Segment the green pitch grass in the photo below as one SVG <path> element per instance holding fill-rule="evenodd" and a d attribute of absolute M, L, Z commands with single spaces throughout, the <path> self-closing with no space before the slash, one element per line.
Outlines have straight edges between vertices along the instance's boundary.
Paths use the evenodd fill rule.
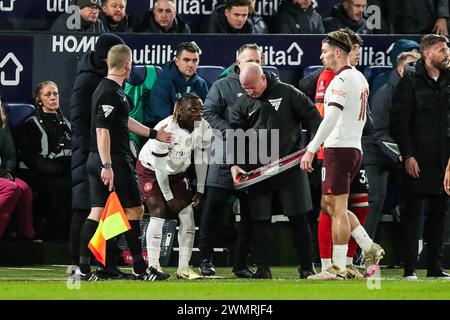
<path fill-rule="evenodd" d="M 420 280 L 414 281 L 408 281 L 401 279 L 402 271 L 398 269 L 381 269 L 380 280 L 363 281 L 349 280 L 336 282 L 330 281 L 314 281 L 300 280 L 295 267 L 286 267 L 272 268 L 273 280 L 253 280 L 233 279 L 229 268 L 218 268 L 218 275 L 229 278 L 223 279 L 204 279 L 192 281 L 182 280 L 176 280 L 174 268 L 166 268 L 165 271 L 173 274 L 172 278 L 164 282 L 108 281 L 93 283 L 81 282 L 78 289 L 74 283 L 67 283 L 67 266 L 34 266 L 32 267 L 0 267 L 0 299 L 101 299 L 123 299 L 138 300 L 142 299 L 161 300 L 276 300 L 353 299 L 364 300 L 385 299 L 406 300 L 415 299 L 450 299 L 450 281 L 440 280 L 432 280 L 425 278 L 425 272 L 421 270 L 418 274 Z M 126 272 L 130 272 L 130 268 L 122 268 Z"/>

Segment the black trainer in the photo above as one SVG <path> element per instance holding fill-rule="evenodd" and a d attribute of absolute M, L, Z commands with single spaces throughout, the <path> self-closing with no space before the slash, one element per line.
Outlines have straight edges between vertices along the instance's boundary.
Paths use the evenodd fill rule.
<path fill-rule="evenodd" d="M 97 272 L 91 272 L 84 274 L 79 270 L 77 270 L 69 276 L 72 279 L 76 281 L 78 280 L 81 281 L 89 281 L 87 282 L 101 281 L 108 280 L 98 275 Z"/>
<path fill-rule="evenodd" d="M 199 272 L 204 276 L 214 276 L 216 273 L 215 268 L 211 260 L 207 259 L 205 259 L 201 261 L 199 265 Z"/>
<path fill-rule="evenodd" d="M 146 270 L 147 271 L 140 274 L 134 274 L 134 278 L 135 280 L 146 281 L 163 281 L 168 279 L 172 276 L 170 274 L 160 271 L 155 268 L 151 267 L 150 267 Z"/>
<path fill-rule="evenodd" d="M 242 268 L 238 268 L 234 267 L 232 271 L 233 274 L 238 278 L 254 278 L 255 272 L 255 271 L 248 266 L 246 266 Z"/>
<path fill-rule="evenodd" d="M 253 277 L 255 279 L 272 279 L 272 276 L 270 268 L 266 266 L 262 266 L 258 267 Z"/>
<path fill-rule="evenodd" d="M 102 277 L 107 279 L 118 280 L 133 280 L 134 278 L 133 274 L 128 274 L 121 271 L 118 267 L 114 266 L 110 267 L 104 267 L 100 266 L 98 267 L 97 268 L 97 274 Z"/>
<path fill-rule="evenodd" d="M 299 266 L 298 270 L 300 278 L 301 279 L 307 279 L 308 277 L 316 274 L 315 270 L 313 268 L 309 269 L 303 269 L 300 267 Z"/>
<path fill-rule="evenodd" d="M 428 270 L 426 276 L 428 277 L 437 278 L 441 279 L 450 280 L 450 274 L 446 273 L 445 271 L 441 269 L 442 270 Z"/>

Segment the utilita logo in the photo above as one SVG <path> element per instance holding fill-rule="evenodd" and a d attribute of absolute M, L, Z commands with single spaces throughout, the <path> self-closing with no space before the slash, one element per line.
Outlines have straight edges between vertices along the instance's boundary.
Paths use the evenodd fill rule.
<path fill-rule="evenodd" d="M 0 0 L 0 11 L 2 11 L 9 12 L 14 10 L 14 2 L 15 4 L 16 0 Z"/>
<path fill-rule="evenodd" d="M 23 66 L 17 57 L 10 51 L 0 62 L 0 70 L 2 70 L 0 73 L 0 83 L 4 86 L 16 86 L 20 84 L 20 73 L 24 70 Z M 8 77 L 4 70 L 9 64 L 11 68 L 11 73 Z"/>
<path fill-rule="evenodd" d="M 46 8 L 48 12 L 68 12 L 69 10 L 70 1 L 68 0 L 47 0 Z"/>
<path fill-rule="evenodd" d="M 300 45 L 296 42 L 292 42 L 286 50 L 278 50 L 273 46 L 260 46 L 261 49 L 266 59 L 265 64 L 275 66 L 297 66 L 301 65 L 302 61 L 302 57 L 304 53 Z M 236 58 L 238 54 L 236 51 Z"/>

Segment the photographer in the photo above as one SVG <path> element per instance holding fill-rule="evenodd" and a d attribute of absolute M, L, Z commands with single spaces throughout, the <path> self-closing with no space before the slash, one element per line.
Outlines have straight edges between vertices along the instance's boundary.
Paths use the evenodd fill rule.
<path fill-rule="evenodd" d="M 71 190 L 70 163 L 71 151 L 70 146 L 71 140 L 70 123 L 62 114 L 59 107 L 59 94 L 57 85 L 51 81 L 43 81 L 37 87 L 35 97 L 36 115 L 27 120 L 19 133 L 19 165 L 21 177 L 28 182 L 37 195 L 36 202 L 36 227 L 38 235 L 49 241 L 64 241 L 68 240 L 71 205 Z"/>

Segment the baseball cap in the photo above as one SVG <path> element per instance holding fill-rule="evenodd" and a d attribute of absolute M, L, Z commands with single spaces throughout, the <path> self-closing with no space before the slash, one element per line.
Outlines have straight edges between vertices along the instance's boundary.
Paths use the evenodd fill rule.
<path fill-rule="evenodd" d="M 87 6 L 94 7 L 101 9 L 101 1 L 99 0 L 77 0 L 77 4 L 80 9 L 80 10 Z"/>

